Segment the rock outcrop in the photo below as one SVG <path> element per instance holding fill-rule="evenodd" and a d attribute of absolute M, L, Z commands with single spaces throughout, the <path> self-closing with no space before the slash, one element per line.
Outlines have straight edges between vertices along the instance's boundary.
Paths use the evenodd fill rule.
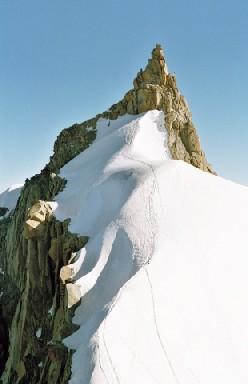
<path fill-rule="evenodd" d="M 25 221 L 24 228 L 24 237 L 27 239 L 37 238 L 41 238 L 44 236 L 46 228 L 47 223 L 51 220 L 52 216 L 52 205 L 47 202 L 40 200 L 34 204 L 30 209 L 28 212 L 27 220 Z"/>
<path fill-rule="evenodd" d="M 73 282 L 72 272 L 68 266 L 75 252 L 85 245 L 87 238 L 70 233 L 68 229 L 69 221 L 59 222 L 52 215 L 52 203 L 57 193 L 63 189 L 67 182 L 57 175 L 63 166 L 91 144 L 96 136 L 96 123 L 100 118 L 113 119 L 125 114 L 137 114 L 154 109 L 164 110 L 170 152 L 173 158 L 183 160 L 205 171 L 213 172 L 204 155 L 186 101 L 177 88 L 175 76 L 168 73 L 162 48 L 158 44 L 152 52 L 152 57 L 144 70 L 140 70 L 135 79 L 131 90 L 127 92 L 123 99 L 109 108 L 109 110 L 81 124 L 76 124 L 62 131 L 55 142 L 53 155 L 43 171 L 26 182 L 14 211 L 0 220 L 0 327 L 2 344 L 4 348 L 0 369 L 4 372 L 0 380 L 4 384 L 26 383 L 33 384 L 46 384 L 67 383 L 69 379 L 72 353 L 63 344 L 63 338 L 73 332 L 75 328 L 71 321 L 74 309 L 80 298 L 78 288 Z M 0 216 L 6 213 L 6 209 L 0 208 Z"/>
<path fill-rule="evenodd" d="M 193 123 L 190 111 L 184 98 L 180 93 L 177 87 L 175 75 L 169 74 L 165 61 L 163 51 L 160 45 L 156 45 L 152 52 L 152 58 L 149 60 L 145 70 L 140 70 L 134 81 L 134 88 L 125 95 L 123 100 L 110 108 L 110 114 L 103 114 L 104 117 L 112 118 L 127 113 L 132 114 L 136 114 L 148 111 L 154 109 L 163 110 L 165 115 L 165 125 L 168 132 L 170 152 L 173 158 L 186 161 L 196 167 L 209 172 L 214 173 L 205 156 L 201 148 L 200 141 Z"/>
<path fill-rule="evenodd" d="M 55 220 L 52 214 L 51 200 L 63 188 L 65 181 L 59 177 L 50 174 L 46 171 L 26 182 L 14 212 L 0 222 L 0 258 L 2 274 L 0 274 L 1 304 L 0 323 L 8 324 L 9 332 L 9 341 L 8 352 L 5 356 L 6 360 L 5 370 L 1 379 L 3 383 L 66 383 L 70 375 L 70 369 L 71 353 L 62 345 L 62 340 L 75 329 L 71 322 L 73 311 L 68 308 L 67 291 L 60 279 L 60 269 L 68 263 L 74 253 L 85 245 L 87 238 L 71 234 L 68 230 L 69 220 L 62 223 Z"/>
<path fill-rule="evenodd" d="M 2 207 L 0 207 L 0 217 L 4 216 L 8 211 L 8 208 Z"/>

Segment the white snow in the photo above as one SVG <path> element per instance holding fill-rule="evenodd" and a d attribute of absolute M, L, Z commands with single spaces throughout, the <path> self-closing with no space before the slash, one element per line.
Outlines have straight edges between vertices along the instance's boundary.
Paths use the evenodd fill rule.
<path fill-rule="evenodd" d="M 89 236 L 89 242 L 78 254 L 75 263 L 70 265 L 74 270 L 76 284 L 80 287 L 82 298 L 74 317 L 74 322 L 80 325 L 80 329 L 64 341 L 67 346 L 77 351 L 73 354 L 71 384 L 128 384 L 132 383 L 189 384 L 241 384 L 248 382 L 248 277 L 248 244 L 247 239 L 248 217 L 248 188 L 205 173 L 183 162 L 170 159 L 163 113 L 158 111 L 152 111 L 138 116 L 124 116 L 115 121 L 102 120 L 97 123 L 97 139 L 89 148 L 70 162 L 62 170 L 60 174 L 68 180 L 65 190 L 56 197 L 58 206 L 55 212 L 58 219 L 72 218 L 70 231 Z"/>
<path fill-rule="evenodd" d="M 57 202 L 51 201 L 47 201 L 47 202 L 49 205 L 53 213 L 57 208 L 58 206 Z"/>
<path fill-rule="evenodd" d="M 53 306 L 48 310 L 48 315 L 49 313 L 52 317 L 54 313 Z"/>
<path fill-rule="evenodd" d="M 0 194 L 0 207 L 7 208 L 8 208 L 9 211 L 6 213 L 4 217 L 6 217 L 9 213 L 9 212 L 15 208 L 17 201 L 21 192 L 21 190 L 23 186 L 23 184 L 14 184 L 3 192 L 1 193 Z"/>
<path fill-rule="evenodd" d="M 36 337 L 39 338 L 40 338 L 42 332 L 42 328 L 38 328 L 36 332 Z"/>

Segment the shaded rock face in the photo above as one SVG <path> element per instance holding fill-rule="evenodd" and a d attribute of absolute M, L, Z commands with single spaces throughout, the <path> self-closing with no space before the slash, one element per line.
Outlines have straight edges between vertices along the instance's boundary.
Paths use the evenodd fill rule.
<path fill-rule="evenodd" d="M 8 336 L 8 327 L 6 322 L 2 317 L 2 310 L 0 310 L 0 377 L 4 370 L 4 369 L 8 356 L 8 347 L 9 343 Z"/>
<path fill-rule="evenodd" d="M 79 154 L 83 150 L 85 150 L 96 137 L 96 133 L 95 129 L 97 120 L 97 118 L 94 118 L 81 124 L 75 124 L 71 127 L 63 130 L 60 134 L 55 142 L 54 147 L 54 153 L 50 159 L 49 164 L 44 168 L 50 172 L 57 173 L 63 165 Z"/>
<path fill-rule="evenodd" d="M 96 138 L 96 124 L 99 118 L 116 119 L 123 114 L 137 114 L 154 109 L 164 110 L 165 124 L 168 131 L 168 139 L 171 156 L 175 159 L 183 160 L 205 171 L 213 172 L 204 155 L 186 101 L 177 88 L 175 76 L 168 73 L 162 49 L 158 44 L 152 52 L 152 56 L 144 70 L 140 70 L 135 79 L 133 89 L 127 92 L 121 101 L 111 106 L 109 110 L 83 123 L 74 125 L 62 131 L 55 142 L 53 155 L 43 171 L 26 182 L 14 211 L 0 221 L 0 351 L 2 357 L 0 370 L 4 371 L 0 380 L 4 384 L 26 383 L 30 384 L 45 383 L 52 384 L 69 382 L 72 351 L 68 351 L 62 342 L 63 338 L 72 333 L 75 329 L 71 319 L 79 299 L 78 287 L 73 284 L 71 272 L 67 266 L 76 251 L 85 245 L 87 238 L 70 233 L 68 229 L 69 221 L 59 222 L 53 217 L 50 202 L 54 200 L 56 194 L 64 188 L 66 181 L 57 176 L 61 167 L 88 147 Z M 6 209 L 0 208 L 0 216 L 5 215 Z"/>
<path fill-rule="evenodd" d="M 69 220 L 62 223 L 55 220 L 51 213 L 51 207 L 47 200 L 51 200 L 65 186 L 65 181 L 58 177 L 44 172 L 26 182 L 14 212 L 7 218 L 0 221 L 0 251 L 1 271 L 5 271 L 0 275 L 1 305 L 0 324 L 5 323 L 8 327 L 8 333 L 6 327 L 1 328 L 2 333 L 1 338 L 8 340 L 8 349 L 5 341 L 5 360 L 8 359 L 5 365 L 5 370 L 1 378 L 2 383 L 67 383 L 70 374 L 71 353 L 62 345 L 62 339 L 75 330 L 71 322 L 73 311 L 68 308 L 65 286 L 61 283 L 59 275 L 61 267 L 67 264 L 74 252 L 80 249 L 85 245 L 87 238 L 77 236 L 68 231 Z"/>
<path fill-rule="evenodd" d="M 8 208 L 0 207 L 0 217 L 5 215 L 8 211 Z"/>

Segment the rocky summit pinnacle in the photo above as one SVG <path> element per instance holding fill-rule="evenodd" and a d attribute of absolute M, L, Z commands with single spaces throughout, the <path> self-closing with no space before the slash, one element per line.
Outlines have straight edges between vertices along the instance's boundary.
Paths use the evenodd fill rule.
<path fill-rule="evenodd" d="M 144 87 L 149 84 L 154 84 L 162 86 L 166 85 L 166 78 L 168 74 L 168 71 L 164 56 L 164 53 L 161 45 L 157 44 L 155 48 L 153 49 L 152 54 L 152 58 L 148 60 L 148 63 L 145 70 L 140 69 L 140 71 L 135 79 L 133 83 L 134 89 L 138 89 Z"/>
<path fill-rule="evenodd" d="M 54 147 L 54 154 L 50 160 L 48 167 L 49 171 L 55 172 L 68 161 L 82 150 L 89 141 L 89 135 L 86 128 L 91 127 L 95 128 L 99 118 L 105 118 L 110 120 L 114 120 L 125 114 L 135 115 L 156 109 L 164 111 L 165 121 L 165 126 L 168 132 L 168 144 L 172 158 L 185 161 L 202 170 L 209 172 L 214 173 L 207 161 L 204 153 L 201 147 L 200 141 L 193 123 L 191 114 L 185 98 L 181 95 L 177 87 L 175 75 L 168 72 L 163 50 L 158 43 L 152 51 L 152 56 L 149 60 L 145 68 L 139 71 L 133 82 L 133 88 L 124 95 L 123 99 L 113 105 L 106 111 L 83 123 L 75 125 L 63 131 L 59 136 Z M 70 146 L 67 145 L 69 139 Z"/>

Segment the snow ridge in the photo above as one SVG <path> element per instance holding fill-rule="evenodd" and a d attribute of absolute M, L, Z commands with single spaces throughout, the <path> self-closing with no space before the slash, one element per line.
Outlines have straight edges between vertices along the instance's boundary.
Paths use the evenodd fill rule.
<path fill-rule="evenodd" d="M 163 112 L 154 110 L 137 116 L 125 115 L 114 121 L 100 119 L 97 124 L 97 139 L 90 147 L 67 164 L 61 171 L 61 176 L 67 179 L 66 187 L 57 197 L 56 217 L 61 220 L 71 217 L 70 231 L 89 236 L 88 244 L 77 253 L 76 262 L 70 265 L 74 272 L 74 281 L 81 291 L 81 303 L 75 313 L 73 321 L 80 326 L 79 330 L 63 341 L 68 347 L 75 350 L 72 361 L 72 375 L 69 384 L 121 384 L 140 383 L 193 384 L 244 383 L 248 381 L 247 361 L 248 351 L 248 306 L 247 302 L 248 282 L 247 236 L 248 216 L 248 189 L 199 170 L 181 161 L 170 160 Z"/>
<path fill-rule="evenodd" d="M 82 304 L 76 313 L 74 321 L 79 324 L 89 323 L 90 332 L 83 327 L 66 342 L 69 347 L 74 348 L 73 340 L 86 339 L 90 345 L 90 337 L 97 333 L 98 328 L 103 321 L 104 327 L 106 318 L 110 314 L 116 303 L 116 298 L 127 281 L 145 264 L 151 260 L 154 249 L 154 241 L 156 233 L 158 211 L 155 213 L 154 199 L 158 199 L 158 188 L 154 171 L 151 165 L 169 157 L 166 144 L 166 131 L 164 127 L 164 112 L 152 111 L 135 117 L 127 115 L 115 121 L 102 120 L 98 122 L 96 143 L 63 168 L 61 175 L 67 179 L 67 186 L 57 199 L 58 209 L 54 212 L 59 220 L 68 217 L 72 217 L 71 231 L 81 233 L 90 237 L 88 244 L 79 254 L 77 262 L 69 267 L 74 268 L 76 284 L 80 286 L 82 297 Z M 85 352 L 84 361 L 88 360 L 87 364 L 80 364 L 78 368 L 81 372 L 76 379 L 71 379 L 72 383 L 76 382 L 89 383 L 90 378 L 93 373 L 90 364 L 91 357 L 88 346 Z M 107 279 L 111 280 L 109 291 L 104 294 Z M 97 314 L 99 319 L 92 320 Z M 76 360 L 77 351 L 72 359 Z M 109 357 L 106 346 L 103 338 L 106 352 Z M 96 353 L 95 346 L 91 353 Z M 143 196 L 140 202 L 140 192 Z M 86 378 L 80 382 L 82 376 Z M 146 227 L 142 224 L 147 222 Z"/>

